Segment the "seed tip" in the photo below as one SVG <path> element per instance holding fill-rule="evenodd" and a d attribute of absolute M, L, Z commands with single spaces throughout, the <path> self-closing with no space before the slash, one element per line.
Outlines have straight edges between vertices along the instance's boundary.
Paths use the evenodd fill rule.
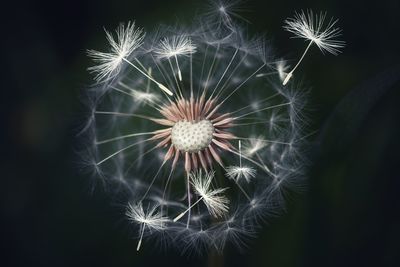
<path fill-rule="evenodd" d="M 174 221 L 172 222 L 175 222 L 182 218 L 185 213 L 182 213 L 180 214 L 172 220 Z"/>
<path fill-rule="evenodd" d="M 288 74 L 287 75 L 283 82 L 283 85 L 286 85 L 291 78 L 292 76 L 292 72 Z"/>
<path fill-rule="evenodd" d="M 173 96 L 173 94 L 167 87 L 160 83 L 158 83 L 159 88 L 168 94 L 168 95 Z"/>

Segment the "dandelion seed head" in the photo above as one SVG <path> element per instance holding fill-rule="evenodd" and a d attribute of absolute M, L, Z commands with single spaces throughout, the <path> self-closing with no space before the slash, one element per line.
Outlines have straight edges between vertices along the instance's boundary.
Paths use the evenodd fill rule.
<path fill-rule="evenodd" d="M 84 126 L 89 135 L 90 151 L 84 155 L 101 176 L 111 193 L 119 194 L 123 189 L 129 196 L 126 213 L 127 218 L 138 228 L 138 251 L 143 242 L 158 240 L 163 246 L 176 248 L 184 254 L 203 253 L 209 250 L 222 251 L 226 244 L 230 243 L 241 248 L 246 245 L 248 238 L 254 236 L 263 219 L 277 214 L 284 209 L 286 187 L 296 189 L 301 187 L 305 158 L 303 147 L 306 121 L 303 111 L 306 95 L 300 85 L 293 83 L 287 87 L 280 85 L 288 69 L 285 59 L 277 60 L 271 43 L 263 36 L 250 37 L 240 24 L 244 21 L 238 14 L 238 1 L 213 1 L 210 5 L 211 11 L 194 19 L 193 25 L 182 25 L 150 34 L 151 38 L 144 39 L 143 31 L 131 23 L 117 27 L 116 38 L 106 31 L 110 52 L 106 53 L 89 50 L 89 55 L 98 64 L 88 69 L 95 73 L 98 84 L 92 97 L 90 122 Z M 326 45 L 328 35 L 320 36 L 319 45 Z M 314 39 L 320 33 L 314 25 Z"/>

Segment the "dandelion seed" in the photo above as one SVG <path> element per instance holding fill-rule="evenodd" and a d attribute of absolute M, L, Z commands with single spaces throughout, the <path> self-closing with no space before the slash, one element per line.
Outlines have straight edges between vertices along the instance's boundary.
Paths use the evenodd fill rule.
<path fill-rule="evenodd" d="M 182 241 L 180 248 L 179 248 L 181 252 L 189 254 L 194 254 L 203 255 L 213 241 L 213 237 L 210 236 L 208 231 L 207 230 L 203 230 L 187 229 L 187 228 L 183 231 L 181 231 L 179 236 L 181 237 Z"/>
<path fill-rule="evenodd" d="M 250 182 L 251 178 L 255 178 L 256 170 L 253 168 L 248 166 L 244 166 L 243 167 L 242 162 L 241 141 L 239 139 L 239 166 L 230 166 L 226 168 L 226 176 L 236 181 L 237 182 L 243 178 L 247 181 L 245 182 Z"/>
<path fill-rule="evenodd" d="M 94 50 L 88 50 L 88 54 L 98 65 L 93 66 L 88 68 L 88 70 L 97 74 L 95 78 L 98 82 L 110 80 L 120 73 L 122 61 L 124 61 L 133 67 L 143 75 L 157 84 L 159 88 L 168 94 L 173 96 L 173 93 L 165 86 L 155 80 L 134 64 L 127 59 L 131 54 L 141 46 L 144 38 L 144 34 L 142 29 L 135 29 L 135 23 L 128 22 L 126 29 L 123 23 L 116 29 L 117 39 L 115 40 L 111 33 L 107 31 L 106 32 L 107 39 L 111 47 L 111 52 L 107 53 Z"/>
<path fill-rule="evenodd" d="M 208 9 L 207 7 L 208 12 L 206 12 L 205 16 L 210 18 L 208 19 L 213 22 L 212 25 L 218 28 L 222 26 L 228 27 L 231 31 L 235 29 L 235 24 L 233 18 L 236 18 L 242 21 L 249 22 L 244 17 L 239 14 L 247 10 L 246 9 L 243 4 L 243 1 L 239 0 L 214 0 L 212 1 L 208 1 Z"/>
<path fill-rule="evenodd" d="M 179 81 L 182 81 L 182 76 L 178 60 L 178 56 L 182 55 L 186 56 L 190 54 L 195 53 L 196 47 L 192 43 L 189 37 L 183 35 L 178 36 L 174 36 L 171 38 L 165 37 L 160 43 L 159 47 L 155 49 L 155 53 L 161 58 L 167 58 L 169 61 L 169 58 L 174 57 L 178 72 Z"/>
<path fill-rule="evenodd" d="M 238 182 L 241 178 L 243 178 L 248 182 L 250 182 L 251 179 L 255 177 L 256 172 L 254 168 L 249 167 L 245 166 L 239 167 L 241 166 L 230 166 L 226 168 L 226 172 L 227 177 L 232 179 Z"/>
<path fill-rule="evenodd" d="M 212 190 L 211 185 L 212 180 L 214 177 L 214 172 L 206 173 L 204 178 L 200 170 L 197 174 L 190 174 L 191 183 L 195 189 L 196 193 L 201 197 L 186 209 L 186 210 L 175 217 L 173 221 L 175 222 L 180 219 L 196 205 L 201 201 L 206 205 L 210 213 L 215 217 L 221 216 L 229 210 L 227 204 L 229 204 L 229 200 L 225 197 L 221 195 L 227 188 L 218 189 Z"/>
<path fill-rule="evenodd" d="M 191 178 L 191 182 L 194 188 L 196 193 L 201 197 L 207 207 L 208 211 L 215 217 L 219 217 L 226 213 L 228 209 L 229 200 L 225 196 L 221 195 L 227 188 L 211 189 L 211 183 L 214 178 L 214 172 L 210 172 L 206 173 L 205 178 L 200 171 L 199 173 L 195 174 L 192 173 L 190 177 Z"/>
<path fill-rule="evenodd" d="M 276 69 L 277 69 L 280 80 L 283 82 L 288 74 L 287 71 L 289 68 L 288 64 L 287 66 L 285 60 L 281 60 L 276 63 Z"/>
<path fill-rule="evenodd" d="M 120 85 L 124 88 L 128 90 L 128 94 L 132 96 L 133 97 L 133 101 L 138 103 L 140 104 L 144 103 L 145 104 L 158 104 L 156 103 L 160 101 L 160 96 L 156 94 L 152 93 L 149 92 L 149 87 L 145 90 L 147 91 L 142 91 L 134 89 L 122 82 L 119 82 Z M 151 72 L 152 71 L 148 72 L 151 73 Z"/>
<path fill-rule="evenodd" d="M 163 58 L 167 58 L 184 55 L 185 56 L 196 52 L 196 47 L 192 44 L 191 40 L 188 36 L 182 35 L 178 35 L 180 36 L 172 36 L 171 38 L 165 37 L 165 38 L 161 40 L 159 47 L 155 48 L 154 53 L 158 55 L 158 57 Z"/>
<path fill-rule="evenodd" d="M 130 220 L 141 224 L 140 231 L 140 236 L 139 241 L 137 247 L 137 251 L 139 251 L 144 233 L 146 227 L 159 231 L 164 229 L 166 221 L 168 223 L 168 218 L 162 216 L 161 212 L 156 210 L 160 207 L 158 206 L 154 206 L 144 211 L 141 201 L 137 204 L 128 204 L 128 206 L 126 214 Z"/>
<path fill-rule="evenodd" d="M 266 148 L 267 143 L 263 141 L 263 137 L 261 136 L 257 137 L 250 137 L 244 145 L 244 154 L 248 156 L 251 156 L 263 149 L 265 146 Z"/>
<path fill-rule="evenodd" d="M 109 53 L 101 52 L 94 50 L 88 50 L 88 54 L 98 65 L 93 66 L 88 68 L 88 70 L 97 74 L 95 78 L 98 82 L 110 79 L 114 77 L 119 73 L 123 59 L 131 55 L 131 53 L 138 49 L 142 44 L 144 37 L 143 30 L 139 28 L 135 29 L 135 23 L 128 22 L 127 26 L 120 24 L 116 31 L 117 39 L 115 40 L 111 33 L 105 30 L 108 41 L 111 47 L 111 51 Z"/>
<path fill-rule="evenodd" d="M 317 45 L 322 52 L 326 51 L 336 56 L 340 51 L 340 49 L 344 47 L 345 43 L 344 41 L 336 40 L 335 38 L 341 35 L 341 29 L 335 27 L 337 20 L 330 19 L 330 21 L 325 25 L 326 12 L 315 16 L 311 10 L 306 15 L 303 11 L 295 14 L 294 18 L 290 18 L 285 21 L 286 25 L 284 27 L 286 30 L 294 34 L 296 38 L 302 38 L 310 41 L 299 61 L 287 75 L 282 84 L 286 85 L 291 78 L 295 70 L 299 65 L 313 43 Z"/>

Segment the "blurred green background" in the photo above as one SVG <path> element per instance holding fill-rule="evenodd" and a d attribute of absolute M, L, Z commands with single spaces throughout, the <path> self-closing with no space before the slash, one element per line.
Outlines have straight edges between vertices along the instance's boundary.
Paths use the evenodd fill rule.
<path fill-rule="evenodd" d="M 310 139 L 309 154 L 311 162 L 308 174 L 308 192 L 292 196 L 286 214 L 267 223 L 245 251 L 240 253 L 229 247 L 222 257 L 213 255 L 191 258 L 181 256 L 175 251 L 160 251 L 147 243 L 139 253 L 135 252 L 136 242 L 114 200 L 101 187 L 91 191 L 93 181 L 79 169 L 79 158 L 76 153 L 81 146 L 77 134 L 88 112 L 80 100 L 84 90 L 92 81 L 86 69 L 91 63 L 84 53 L 87 48 L 105 48 L 103 26 L 111 30 L 121 22 L 135 19 L 137 24 L 151 30 L 161 23 L 189 22 L 204 1 L 131 0 L 95 1 L 62 0 L 58 1 L 15 1 L 2 4 L 2 65 L 1 108 L 4 119 L 2 125 L 0 205 L 1 211 L 1 266 L 278 266 L 400 266 L 400 174 L 400 141 L 400 64 L 400 25 L 399 21 L 400 5 L 399 0 L 365 1 L 338 0 L 318 1 L 288 0 L 272 1 L 250 0 L 243 3 L 243 17 L 251 21 L 248 26 L 250 33 L 266 33 L 272 39 L 277 55 L 296 60 L 305 47 L 303 41 L 292 39 L 282 28 L 284 19 L 293 15 L 295 10 L 308 9 L 328 11 L 328 15 L 338 18 L 347 45 L 340 56 L 323 55 L 314 47 L 297 72 L 297 78 L 303 79 L 304 85 L 311 88 L 309 111 L 311 120 L 310 131 L 318 130 Z"/>

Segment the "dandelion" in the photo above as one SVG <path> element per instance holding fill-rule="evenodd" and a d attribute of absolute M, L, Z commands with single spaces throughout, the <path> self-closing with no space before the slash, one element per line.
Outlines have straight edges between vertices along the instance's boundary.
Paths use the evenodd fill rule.
<path fill-rule="evenodd" d="M 300 13 L 296 13 L 294 17 L 286 20 L 284 28 L 288 31 L 294 34 L 296 38 L 302 38 L 308 40 L 309 43 L 299 61 L 287 75 L 283 82 L 285 86 L 292 76 L 294 71 L 299 65 L 305 56 L 312 44 L 316 44 L 321 51 L 322 52 L 326 51 L 336 56 L 340 51 L 340 49 L 344 47 L 345 43 L 344 41 L 336 40 L 337 37 L 341 35 L 341 30 L 335 27 L 337 20 L 330 19 L 330 21 L 325 25 L 326 12 L 316 15 L 310 10 L 306 15 L 303 11 Z"/>
<path fill-rule="evenodd" d="M 222 250 L 226 243 L 230 242 L 238 246 L 243 244 L 242 239 L 254 235 L 258 228 L 259 218 L 284 208 L 284 191 L 296 188 L 302 181 L 304 161 L 303 146 L 305 142 L 303 132 L 305 119 L 302 113 L 306 98 L 301 88 L 293 84 L 290 88 L 281 86 L 282 73 L 286 73 L 285 60 L 274 61 L 269 42 L 263 41 L 261 46 L 258 38 L 246 38 L 246 34 L 232 17 L 236 10 L 234 6 L 219 4 L 220 21 L 208 15 L 195 18 L 194 26 L 180 26 L 178 31 L 162 30 L 144 39 L 144 33 L 128 22 L 128 27 L 119 26 L 116 41 L 106 32 L 111 48 L 110 54 L 90 50 L 89 55 L 99 64 L 89 69 L 97 74 L 98 86 L 92 89 L 92 115 L 86 127 L 90 139 L 87 157 L 115 193 L 128 192 L 129 198 L 127 213 L 129 219 L 139 225 L 138 251 L 143 241 L 161 232 L 170 238 L 164 241 L 186 253 L 208 249 Z M 319 37 L 322 42 L 327 42 L 327 35 Z"/>

